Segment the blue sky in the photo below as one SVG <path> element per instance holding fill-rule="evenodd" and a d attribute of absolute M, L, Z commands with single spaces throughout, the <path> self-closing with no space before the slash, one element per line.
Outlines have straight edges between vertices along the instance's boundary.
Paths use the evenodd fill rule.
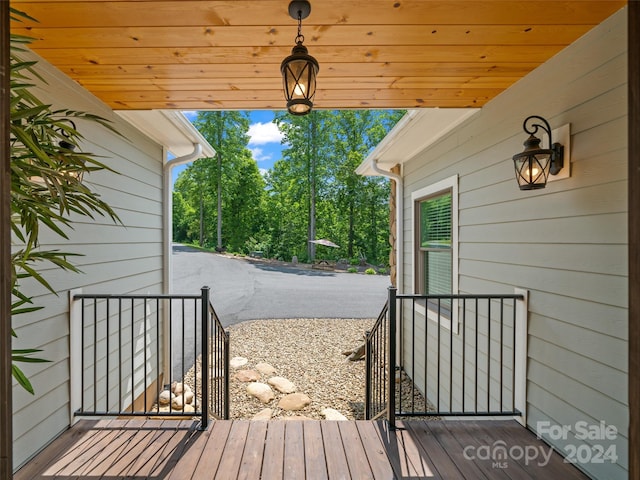
<path fill-rule="evenodd" d="M 265 172 L 273 166 L 274 162 L 280 159 L 283 146 L 281 143 L 282 136 L 278 130 L 277 126 L 272 122 L 274 115 L 274 111 L 250 111 L 250 127 L 248 133 L 250 137 L 250 141 L 248 146 L 252 153 L 253 157 L 261 171 Z M 197 115 L 197 111 L 185 111 L 184 114 L 189 120 L 193 121 Z M 173 178 L 174 182 L 178 174 L 186 168 L 186 165 L 174 168 L 173 173 Z"/>

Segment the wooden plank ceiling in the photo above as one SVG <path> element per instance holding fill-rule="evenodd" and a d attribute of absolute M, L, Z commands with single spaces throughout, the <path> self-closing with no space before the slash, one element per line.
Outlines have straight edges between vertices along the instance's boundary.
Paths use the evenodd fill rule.
<path fill-rule="evenodd" d="M 479 107 L 625 5 L 623 0 L 513 0 L 314 0 L 310 17 L 303 21 L 304 43 L 320 65 L 315 106 L 322 109 L 376 108 Z M 12 0 L 12 5 L 40 21 L 12 24 L 13 32 L 37 39 L 31 48 L 115 109 L 173 109 L 190 110 L 213 109 L 284 109 L 280 63 L 290 53 L 297 31 L 296 22 L 288 14 L 288 0 L 122 0 Z"/>

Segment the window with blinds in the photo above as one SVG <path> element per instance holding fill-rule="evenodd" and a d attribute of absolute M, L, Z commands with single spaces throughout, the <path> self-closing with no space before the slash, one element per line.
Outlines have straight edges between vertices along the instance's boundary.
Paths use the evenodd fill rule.
<path fill-rule="evenodd" d="M 449 190 L 419 201 L 418 252 L 419 257 L 417 262 L 419 270 L 418 277 L 420 293 L 429 295 L 448 294 L 452 293 L 453 236 L 452 231 L 452 191 Z M 450 310 L 450 301 L 443 301 L 441 305 L 442 309 Z M 430 306 L 437 305 L 434 301 Z"/>

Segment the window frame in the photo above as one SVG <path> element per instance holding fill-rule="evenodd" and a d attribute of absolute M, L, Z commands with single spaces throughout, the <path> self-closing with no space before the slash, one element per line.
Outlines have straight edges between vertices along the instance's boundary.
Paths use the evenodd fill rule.
<path fill-rule="evenodd" d="M 413 275 L 412 282 L 414 294 L 419 294 L 420 281 L 419 274 L 422 270 L 421 264 L 422 258 L 420 244 L 421 239 L 420 224 L 420 202 L 451 191 L 451 226 L 452 232 L 451 259 L 452 263 L 451 268 L 451 294 L 459 294 L 458 278 L 459 248 L 458 230 L 459 226 L 458 219 L 458 175 L 454 175 L 420 189 L 413 191 L 411 195 L 412 205 L 413 252 L 412 256 L 413 266 Z M 451 306 L 451 311 L 448 316 L 441 311 L 439 324 L 446 329 L 452 329 L 457 335 L 459 327 L 457 301 L 453 300 Z M 416 304 L 416 311 L 434 322 L 438 322 L 437 308 L 431 308 L 422 304 Z"/>

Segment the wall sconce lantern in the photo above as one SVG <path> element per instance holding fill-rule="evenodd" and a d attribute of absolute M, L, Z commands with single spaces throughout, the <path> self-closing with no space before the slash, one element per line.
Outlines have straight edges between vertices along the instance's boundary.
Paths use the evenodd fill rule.
<path fill-rule="evenodd" d="M 64 138 L 58 143 L 59 147 L 65 150 L 74 151 L 76 147 L 76 145 L 70 142 L 70 138 L 69 134 L 66 130 L 61 127 L 55 130 Z M 70 124 L 72 129 L 76 132 L 76 126 L 73 121 L 68 119 L 63 119 Z"/>
<path fill-rule="evenodd" d="M 292 54 L 284 59 L 281 65 L 281 71 L 283 78 L 284 90 L 288 113 L 295 115 L 306 115 L 311 111 L 316 90 L 316 77 L 319 70 L 319 65 L 315 58 L 309 55 L 307 48 L 303 45 L 304 37 L 301 32 L 302 19 L 307 18 L 311 10 L 310 2 L 304 0 L 294 0 L 289 5 L 289 13 L 291 17 L 298 20 L 298 32 L 295 45 L 292 50 Z"/>
<path fill-rule="evenodd" d="M 533 115 L 526 118 L 523 124 L 523 130 L 531 136 L 524 142 L 525 150 L 513 156 L 516 177 L 520 190 L 529 190 L 545 188 L 549 175 L 557 175 L 564 166 L 564 147 L 559 143 L 553 143 L 550 125 L 543 117 Z M 539 128 L 547 133 L 550 146 L 546 149 L 540 147 L 541 140 L 535 136 Z"/>

